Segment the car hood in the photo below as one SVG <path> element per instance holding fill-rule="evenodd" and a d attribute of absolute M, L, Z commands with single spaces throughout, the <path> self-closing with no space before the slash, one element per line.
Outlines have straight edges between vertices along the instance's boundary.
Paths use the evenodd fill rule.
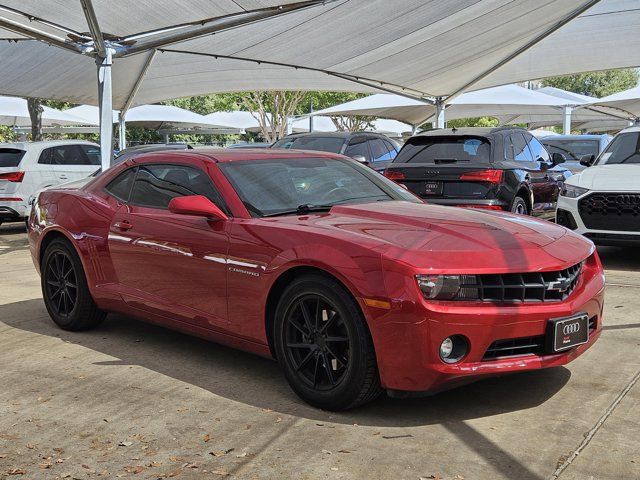
<path fill-rule="evenodd" d="M 571 177 L 566 183 L 592 190 L 609 191 L 640 191 L 640 164 L 628 164 L 630 165 L 619 164 L 615 165 L 609 165 L 595 166 L 587 168 L 578 174 Z"/>
<path fill-rule="evenodd" d="M 430 271 L 491 272 L 552 270 L 577 263 L 587 257 L 593 249 L 592 243 L 560 226 L 528 217 L 496 212 L 485 212 L 469 209 L 395 201 L 350 205 L 334 206 L 328 214 L 297 217 L 298 223 L 312 229 L 320 229 L 335 237 L 348 240 L 380 251 L 384 256 Z"/>

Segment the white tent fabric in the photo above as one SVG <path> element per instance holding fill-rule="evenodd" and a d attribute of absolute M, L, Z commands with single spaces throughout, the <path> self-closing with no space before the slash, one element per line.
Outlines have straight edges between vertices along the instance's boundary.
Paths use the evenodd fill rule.
<path fill-rule="evenodd" d="M 604 107 L 616 109 L 620 113 L 627 116 L 630 119 L 636 119 L 640 118 L 640 86 L 620 92 L 619 92 L 592 102 L 590 105 L 594 107 Z"/>
<path fill-rule="evenodd" d="M 594 97 L 568 91 L 554 87 L 547 86 L 538 89 L 535 91 L 559 98 L 565 100 L 565 105 L 580 105 L 592 102 L 598 99 Z"/>
<path fill-rule="evenodd" d="M 0 97 L 0 125 L 5 125 L 19 127 L 31 127 L 31 121 L 26 99 L 11 97 Z M 66 111 L 60 111 L 43 105 L 42 120 L 42 126 L 51 126 L 86 125 L 85 120 Z M 97 125 L 97 122 L 90 122 L 89 125 Z"/>
<path fill-rule="evenodd" d="M 125 116 L 125 120 L 127 124 L 156 130 L 187 129 L 211 129 L 232 130 L 237 129 L 236 127 L 215 121 L 211 118 L 175 106 L 167 105 L 143 105 L 130 109 Z M 87 105 L 82 105 L 65 111 L 82 118 L 90 124 L 97 124 L 99 117 L 99 111 L 98 107 Z M 113 123 L 118 123 L 118 112 L 114 110 L 113 119 Z"/>
<path fill-rule="evenodd" d="M 232 111 L 230 112 L 216 112 L 206 115 L 205 118 L 212 123 L 222 125 L 226 125 L 231 128 L 235 128 L 241 131 L 246 131 L 257 132 L 261 129 L 258 121 L 250 112 L 244 111 Z"/>
<path fill-rule="evenodd" d="M 372 127 L 364 130 L 380 133 L 393 137 L 401 137 L 403 133 L 412 132 L 412 126 L 405 123 L 394 120 L 384 119 L 377 119 L 372 122 Z M 328 116 L 313 116 L 313 132 L 335 132 L 337 129 L 332 119 Z M 309 116 L 295 120 L 293 123 L 293 132 L 309 132 Z"/>
<path fill-rule="evenodd" d="M 447 96 L 468 89 L 551 75 L 640 64 L 640 11 L 632 0 L 551 0 L 541 3 L 528 0 L 337 0 L 220 31 L 215 34 L 159 47 L 131 104 L 151 103 L 173 97 L 220 91 L 259 89 L 311 89 L 369 91 L 382 88 L 417 96 Z M 117 51 L 113 66 L 114 108 L 124 107 L 150 55 L 144 53 L 128 56 L 127 49 L 141 45 L 153 35 L 141 36 L 135 33 L 177 25 L 176 32 L 189 29 L 200 20 L 277 5 L 290 5 L 296 2 L 281 0 L 222 0 L 214 2 L 202 0 L 161 1 L 92 0 L 100 29 L 113 37 Z M 3 68 L 0 72 L 0 93 L 63 99 L 77 103 L 97 104 L 93 58 L 25 39 L 17 43 L 4 42 L 0 46 Z M 65 48 L 92 48 L 84 33 L 90 29 L 77 2 L 31 0 L 2 0 L 3 6 L 25 12 L 26 16 L 0 8 L 0 38 L 25 37 L 7 29 L 12 23 L 35 28 L 63 39 L 69 34 L 77 43 L 68 41 Z M 65 28 L 61 29 L 37 20 L 41 18 Z"/>

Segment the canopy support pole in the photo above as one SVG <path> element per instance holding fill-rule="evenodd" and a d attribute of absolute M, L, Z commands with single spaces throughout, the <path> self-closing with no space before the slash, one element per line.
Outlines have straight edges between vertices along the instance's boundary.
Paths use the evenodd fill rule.
<path fill-rule="evenodd" d="M 436 110 L 435 119 L 435 128 L 440 129 L 445 129 L 445 105 L 443 97 L 437 97 L 435 101 Z"/>
<path fill-rule="evenodd" d="M 564 106 L 563 127 L 563 134 L 568 136 L 571 132 L 571 123 L 572 107 L 567 105 L 568 106 Z"/>
<path fill-rule="evenodd" d="M 99 105 L 101 162 L 103 171 L 107 169 L 111 166 L 112 156 L 113 134 L 113 118 L 112 95 L 112 81 L 111 74 L 112 56 L 113 50 L 110 48 L 106 48 L 105 57 L 98 57 L 96 61 L 98 68 L 98 95 Z"/>
<path fill-rule="evenodd" d="M 118 126 L 119 128 L 119 132 L 118 145 L 120 152 L 126 148 L 126 128 L 125 115 L 120 111 L 119 118 Z"/>

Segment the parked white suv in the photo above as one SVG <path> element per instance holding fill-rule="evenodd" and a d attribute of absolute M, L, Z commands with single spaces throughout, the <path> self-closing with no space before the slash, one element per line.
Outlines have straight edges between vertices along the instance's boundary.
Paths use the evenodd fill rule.
<path fill-rule="evenodd" d="M 567 179 L 558 199 L 556 217 L 558 223 L 586 236 L 599 245 L 625 245 L 640 244 L 640 127 L 631 127 L 620 132 L 594 162 L 592 158 L 583 158 L 584 164 L 593 164 L 578 174 Z"/>
<path fill-rule="evenodd" d="M 87 177 L 97 170 L 101 166 L 99 145 L 86 141 L 63 140 L 59 141 L 25 142 L 0 144 L 0 222 L 23 220 L 29 213 L 28 199 L 37 191 L 44 188 Z"/>

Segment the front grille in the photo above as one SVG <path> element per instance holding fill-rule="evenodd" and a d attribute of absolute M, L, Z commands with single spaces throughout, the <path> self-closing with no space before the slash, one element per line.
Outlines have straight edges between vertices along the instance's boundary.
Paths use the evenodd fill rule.
<path fill-rule="evenodd" d="M 582 262 L 560 271 L 528 273 L 501 274 L 465 275 L 458 296 L 458 300 L 475 299 L 487 302 L 549 302 L 565 300 L 573 291 L 578 282 L 582 267 Z"/>
<path fill-rule="evenodd" d="M 485 353 L 483 361 L 496 359 L 502 357 L 527 355 L 534 354 L 541 355 L 544 353 L 545 341 L 545 335 L 540 336 L 526 337 L 513 339 L 499 340 L 492 343 Z"/>
<path fill-rule="evenodd" d="M 593 193 L 584 198 L 579 201 L 578 206 L 579 212 L 583 222 L 587 228 L 599 230 L 620 231 L 640 231 L 640 194 L 616 193 Z"/>
<path fill-rule="evenodd" d="M 541 334 L 540 336 L 521 337 L 521 338 L 497 340 L 492 343 L 483 356 L 482 360 L 485 361 L 495 360 L 499 358 L 519 356 L 530 355 L 541 355 L 545 354 L 546 336 Z M 590 336 L 595 331 L 597 324 L 597 317 L 594 316 L 589 319 L 588 327 Z"/>

